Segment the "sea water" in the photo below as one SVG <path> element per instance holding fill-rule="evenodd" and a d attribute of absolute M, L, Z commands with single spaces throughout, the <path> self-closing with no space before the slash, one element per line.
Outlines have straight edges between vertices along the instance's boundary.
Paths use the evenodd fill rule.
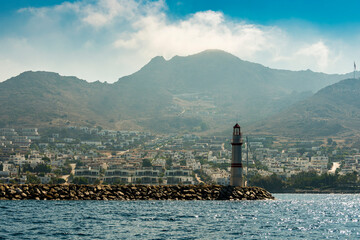
<path fill-rule="evenodd" d="M 276 200 L 254 201 L 117 201 L 0 201 L 0 239 L 325 239 L 360 239 L 360 195 L 312 194 L 275 194 Z"/>

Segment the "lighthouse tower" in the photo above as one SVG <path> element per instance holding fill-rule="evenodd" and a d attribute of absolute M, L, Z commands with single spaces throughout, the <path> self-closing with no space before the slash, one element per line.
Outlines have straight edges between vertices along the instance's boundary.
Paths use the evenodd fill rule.
<path fill-rule="evenodd" d="M 241 137 L 241 132 L 239 124 L 237 124 L 233 127 L 233 131 L 232 148 L 232 159 L 231 166 L 230 185 L 233 186 L 237 186 L 244 187 L 243 171 L 242 158 L 242 145 L 243 143 Z"/>

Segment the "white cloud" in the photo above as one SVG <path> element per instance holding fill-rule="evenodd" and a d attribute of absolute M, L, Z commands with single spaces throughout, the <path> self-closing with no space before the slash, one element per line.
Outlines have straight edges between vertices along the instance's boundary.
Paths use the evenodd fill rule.
<path fill-rule="evenodd" d="M 67 2 L 53 7 L 41 8 L 28 8 L 19 10 L 18 15 L 28 17 L 27 25 L 23 27 L 15 25 L 19 33 L 9 42 L 5 37 L 0 35 L 0 63 L 7 63 L 0 66 L 0 79 L 5 79 L 26 70 L 44 70 L 60 72 L 61 74 L 74 75 L 90 81 L 99 80 L 113 82 L 123 75 L 133 73 L 149 61 L 152 57 L 161 55 L 169 59 L 175 55 L 189 55 L 208 49 L 222 49 L 246 60 L 261 63 L 270 67 L 297 70 L 310 68 L 315 71 L 336 72 L 346 72 L 345 63 L 354 59 L 347 59 L 349 50 L 341 44 L 335 44 L 329 39 L 325 39 L 321 36 L 307 36 L 301 39 L 276 26 L 262 26 L 229 19 L 222 12 L 209 11 L 199 12 L 178 20 L 170 20 L 166 14 L 166 6 L 164 1 L 108 0 L 100 0 L 88 1 L 83 0 L 72 3 Z"/>
<path fill-rule="evenodd" d="M 219 12 L 208 11 L 197 13 L 184 20 L 168 23 L 165 15 L 155 16 L 147 16 L 137 20 L 133 25 L 136 30 L 125 37 L 121 36 L 114 42 L 114 46 L 118 48 L 123 48 L 136 49 L 140 52 L 145 52 L 151 56 L 158 55 L 163 55 L 168 58 L 177 55 L 191 54 L 208 49 L 222 49 L 234 53 L 238 53 L 239 57 L 247 58 L 252 56 L 259 51 L 265 50 L 273 47 L 272 43 L 269 41 L 273 28 L 266 28 L 262 29 L 256 26 L 243 23 L 234 24 L 225 20 L 223 14 Z"/>
<path fill-rule="evenodd" d="M 135 13 L 138 6 L 135 1 L 127 1 L 121 0 L 123 1 L 111 0 L 100 0 L 97 4 L 93 6 L 88 4 L 85 8 L 84 17 L 81 19 L 85 22 L 96 27 L 103 26 L 110 23 L 116 19 L 117 17 L 125 19 L 129 19 L 133 18 Z"/>
<path fill-rule="evenodd" d="M 321 70 L 325 70 L 328 65 L 329 57 L 329 53 L 330 51 L 328 47 L 321 41 L 318 42 L 305 47 L 298 50 L 295 55 L 299 58 L 304 58 L 310 60 L 311 64 L 311 65 L 315 64 L 319 65 L 318 66 Z"/>

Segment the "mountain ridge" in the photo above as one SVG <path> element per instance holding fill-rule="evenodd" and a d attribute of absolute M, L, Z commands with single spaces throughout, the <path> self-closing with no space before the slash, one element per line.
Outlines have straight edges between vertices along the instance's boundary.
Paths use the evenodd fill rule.
<path fill-rule="evenodd" d="M 173 132 L 186 131 L 191 132 L 216 131 L 223 128 L 234 121 L 241 112 L 241 122 L 249 123 L 271 116 L 299 101 L 303 100 L 311 95 L 310 91 L 317 91 L 322 87 L 336 82 L 346 75 L 332 75 L 307 71 L 296 72 L 287 70 L 275 70 L 256 63 L 247 62 L 231 54 L 217 50 L 211 50 L 184 57 L 176 56 L 168 60 L 160 56 L 155 57 L 135 73 L 122 77 L 115 83 L 88 82 L 75 77 L 65 77 L 55 73 L 41 71 L 37 72 L 26 72 L 0 83 L 0 110 L 3 114 L 0 118 L 0 126 L 65 126 L 70 124 L 95 126 L 96 125 L 117 129 L 146 130 L 155 130 L 159 132 Z"/>
<path fill-rule="evenodd" d="M 310 137 L 319 136 L 333 136 L 338 135 L 349 136 L 353 136 L 360 133 L 360 83 L 360 79 L 345 79 L 337 83 L 325 87 L 309 98 L 299 102 L 282 112 L 255 125 L 252 130 L 258 132 L 291 136 L 306 136 Z"/>

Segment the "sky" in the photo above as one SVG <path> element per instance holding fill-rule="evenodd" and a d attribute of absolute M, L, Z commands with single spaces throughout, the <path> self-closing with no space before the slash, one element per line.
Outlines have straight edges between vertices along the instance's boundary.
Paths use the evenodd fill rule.
<path fill-rule="evenodd" d="M 316 0 L 221 0 L 73 0 L 69 1 L 55 0 L 0 0 L 0 82 L 26 71 L 53 71 L 68 76 L 75 76 L 88 81 L 115 82 L 121 77 L 136 72 L 156 56 L 163 56 L 168 60 L 176 55 L 183 56 L 195 54 L 208 49 L 222 49 L 244 60 L 259 63 L 270 68 L 294 70 L 308 70 L 329 73 L 347 73 L 353 71 L 354 61 L 360 66 L 360 1 Z"/>

